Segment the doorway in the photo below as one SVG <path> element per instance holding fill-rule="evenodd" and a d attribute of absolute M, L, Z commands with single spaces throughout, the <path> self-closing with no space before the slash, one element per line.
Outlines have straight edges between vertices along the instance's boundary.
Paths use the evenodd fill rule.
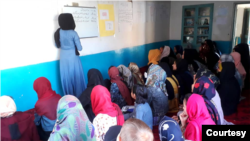
<path fill-rule="evenodd" d="M 249 46 L 249 52 L 250 50 L 250 3 L 246 3 L 248 4 L 236 4 L 235 10 L 234 27 L 234 32 L 233 39 L 232 44 L 233 42 L 233 47 L 240 43 L 247 43 Z"/>

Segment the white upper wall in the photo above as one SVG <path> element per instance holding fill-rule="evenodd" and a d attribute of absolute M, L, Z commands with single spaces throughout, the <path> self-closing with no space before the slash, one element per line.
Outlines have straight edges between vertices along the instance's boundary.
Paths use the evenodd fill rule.
<path fill-rule="evenodd" d="M 81 56 L 114 50 L 117 50 L 128 47 L 132 47 L 149 43 L 168 40 L 169 38 L 169 34 L 170 2 L 133 2 L 133 24 L 131 30 L 122 32 L 118 30 L 118 2 L 105 2 L 77 0 L 74 1 L 70 0 L 0 0 L 0 16 L 1 20 L 0 25 L 0 70 L 17 67 L 24 66 L 57 60 L 59 59 L 59 49 L 55 48 L 54 37 L 54 33 L 58 27 L 58 16 L 62 11 L 63 5 L 72 5 L 72 2 L 77 2 L 81 6 L 93 6 L 97 7 L 97 4 L 114 4 L 115 16 L 115 36 L 81 39 L 83 50 L 80 52 Z M 152 20 L 151 14 L 155 18 L 155 13 L 150 11 L 150 6 L 154 6 L 157 5 L 165 5 L 168 14 L 160 19 L 156 20 Z M 144 21 L 138 22 L 138 16 L 147 19 Z M 141 12 L 142 16 L 139 16 Z"/>
<path fill-rule="evenodd" d="M 170 35 L 170 40 L 181 40 L 182 20 L 182 10 L 183 6 L 193 5 L 208 4 L 214 4 L 213 18 L 212 33 L 212 40 L 219 41 L 230 41 L 232 37 L 233 31 L 232 33 L 233 29 L 234 9 L 234 1 L 208 1 L 172 1 L 171 3 L 170 22 L 170 32 L 169 37 Z M 228 12 L 226 17 L 227 21 L 227 24 L 225 25 L 218 25 L 216 21 L 217 21 L 219 17 L 217 15 L 218 9 L 222 8 L 224 7 L 228 8 Z"/>

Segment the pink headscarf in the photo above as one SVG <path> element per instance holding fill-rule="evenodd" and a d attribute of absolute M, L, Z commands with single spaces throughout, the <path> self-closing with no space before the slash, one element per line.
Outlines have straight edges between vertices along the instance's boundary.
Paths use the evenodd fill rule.
<path fill-rule="evenodd" d="M 201 95 L 197 94 L 192 94 L 189 98 L 187 102 L 187 111 L 188 117 L 187 122 L 188 124 L 185 131 L 185 138 L 188 140 L 198 141 L 202 141 L 202 125 L 215 125 L 214 121 L 212 120 L 205 104 L 204 100 Z"/>
<path fill-rule="evenodd" d="M 16 105 L 14 101 L 11 97 L 7 96 L 1 96 L 0 99 L 0 117 L 7 117 L 12 115 L 16 112 L 17 108 L 16 110 Z"/>
<path fill-rule="evenodd" d="M 246 72 L 244 68 L 241 63 L 241 55 L 237 52 L 232 52 L 231 55 L 232 56 L 234 60 L 235 66 L 241 75 L 244 80 L 246 76 Z"/>
<path fill-rule="evenodd" d="M 165 46 L 161 55 L 160 59 L 161 59 L 165 57 L 169 56 L 170 52 L 170 47 L 169 46 Z"/>

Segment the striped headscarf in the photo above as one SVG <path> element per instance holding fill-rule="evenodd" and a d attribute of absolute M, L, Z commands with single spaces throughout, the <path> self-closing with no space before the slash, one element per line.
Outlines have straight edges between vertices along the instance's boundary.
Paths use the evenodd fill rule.
<path fill-rule="evenodd" d="M 132 62 L 128 65 L 130 66 L 128 67 L 132 73 L 134 78 L 136 79 L 137 83 L 137 84 L 144 85 L 144 81 L 141 73 L 137 64 Z"/>
<path fill-rule="evenodd" d="M 148 70 L 148 76 L 146 82 L 146 84 L 145 85 L 154 87 L 159 88 L 164 92 L 167 97 L 168 95 L 168 93 L 167 93 L 165 81 L 167 76 L 165 71 L 158 65 L 156 65 L 152 64 Z"/>
<path fill-rule="evenodd" d="M 57 140 L 64 141 L 94 141 L 96 140 L 94 132 L 94 127 L 90 121 L 89 120 L 81 104 L 77 98 L 71 95 L 66 95 L 60 99 L 57 109 L 57 120 L 53 130 L 50 136 L 49 141 L 59 141 Z"/>

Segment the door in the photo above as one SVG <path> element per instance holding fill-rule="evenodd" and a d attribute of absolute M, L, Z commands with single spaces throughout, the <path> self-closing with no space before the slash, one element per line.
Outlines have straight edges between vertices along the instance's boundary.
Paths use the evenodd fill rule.
<path fill-rule="evenodd" d="M 249 23 L 250 17 L 249 19 L 250 13 L 250 9 L 244 9 L 243 25 L 242 30 L 242 37 L 241 38 L 243 43 L 245 43 L 250 44 L 249 41 L 249 30 L 250 32 L 249 27 Z"/>

